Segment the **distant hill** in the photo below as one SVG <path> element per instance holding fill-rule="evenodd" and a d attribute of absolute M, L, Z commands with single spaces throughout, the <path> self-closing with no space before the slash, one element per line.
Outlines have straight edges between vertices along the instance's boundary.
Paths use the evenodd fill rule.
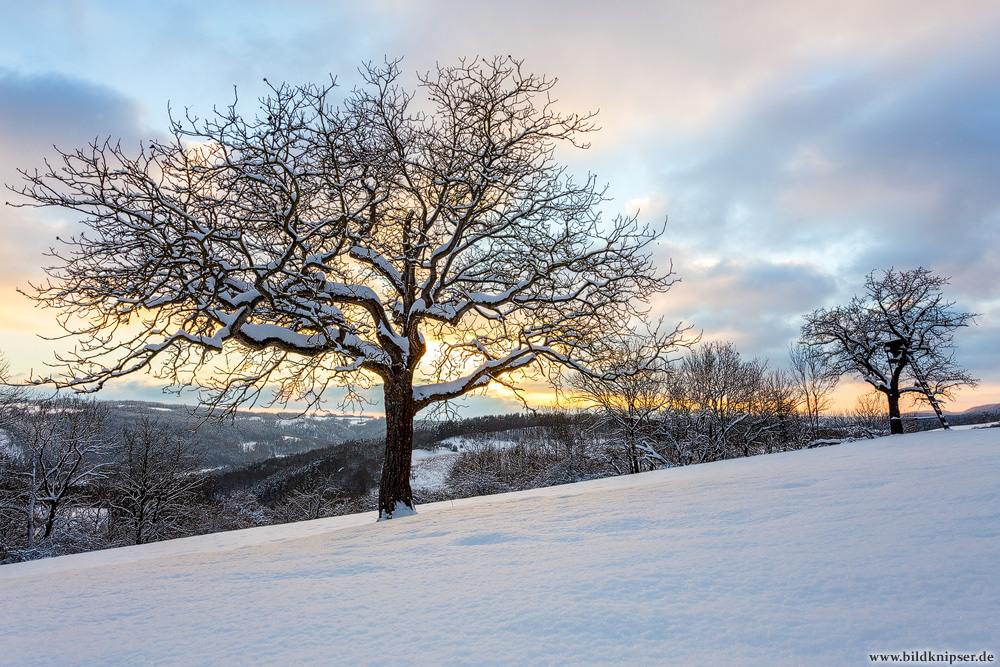
<path fill-rule="evenodd" d="M 304 489 L 320 478 L 325 486 L 336 488 L 348 495 L 357 496 L 376 488 L 383 456 L 384 419 L 373 419 L 351 427 L 350 433 L 361 434 L 343 441 L 288 454 L 256 459 L 239 465 L 220 466 L 218 470 L 208 470 L 204 492 L 214 497 L 226 496 L 241 490 L 250 491 L 265 503 L 271 503 L 297 489 Z M 577 418 L 571 413 L 557 413 L 496 415 L 449 421 L 417 422 L 414 439 L 418 459 L 441 447 L 459 449 L 454 440 L 472 439 L 476 441 L 489 434 L 503 433 L 509 437 L 519 435 L 533 438 L 537 441 L 551 440 L 560 427 L 567 428 Z M 311 417 L 300 420 L 291 420 L 284 429 L 300 429 L 310 426 Z M 319 428 L 330 420 L 319 417 Z"/>
<path fill-rule="evenodd" d="M 977 406 L 964 410 L 959 414 L 992 413 L 1000 412 L 1000 403 L 996 403 L 992 404 L 989 404 Z"/>
<path fill-rule="evenodd" d="M 982 423 L 995 420 L 1000 412 L 1000 404 L 988 404 L 973 407 L 962 411 L 944 410 L 945 414 L 953 425 Z M 932 409 L 911 410 L 904 414 L 904 418 L 913 418 L 921 420 L 935 420 L 936 416 Z"/>
<path fill-rule="evenodd" d="M 275 413 L 240 410 L 230 419 L 219 422 L 207 421 L 190 406 L 141 401 L 122 401 L 103 401 L 112 409 L 112 419 L 118 428 L 142 419 L 155 420 L 172 431 L 186 435 L 196 442 L 204 467 L 239 466 L 270 458 L 282 457 L 328 447 L 348 441 L 381 437 L 384 433 L 384 419 L 355 415 L 326 414 L 304 415 L 289 412 Z"/>

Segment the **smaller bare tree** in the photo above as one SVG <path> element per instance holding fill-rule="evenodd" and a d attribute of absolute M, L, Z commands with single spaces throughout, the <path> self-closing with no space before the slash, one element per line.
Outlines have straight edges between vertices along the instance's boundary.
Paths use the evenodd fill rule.
<path fill-rule="evenodd" d="M 937 414 L 944 429 L 949 427 L 939 401 L 959 386 L 974 386 L 979 382 L 954 360 L 954 331 L 974 322 L 974 313 L 954 311 L 955 302 L 946 300 L 940 290 L 949 281 L 921 267 L 913 270 L 873 272 L 866 277 L 864 295 L 854 297 L 846 306 L 817 310 L 807 315 L 802 340 L 816 349 L 838 374 L 854 373 L 886 396 L 890 421 L 890 433 L 903 433 L 900 405 L 901 395 L 912 392 L 926 398 Z"/>
<path fill-rule="evenodd" d="M 864 437 L 871 438 L 885 435 L 889 430 L 890 424 L 889 415 L 883 402 L 876 391 L 870 391 L 859 396 L 856 400 L 854 408 L 848 414 L 849 422 L 854 432 Z"/>
<path fill-rule="evenodd" d="M 766 374 L 766 362 L 756 359 L 744 361 L 731 342 L 712 341 L 694 350 L 681 362 L 681 381 L 682 401 L 691 408 L 688 414 L 692 421 L 690 432 L 694 447 L 700 452 L 697 460 L 704 461 L 730 458 L 748 452 L 753 436 L 754 418 L 752 408 Z"/>
<path fill-rule="evenodd" d="M 24 533 L 23 525 L 25 517 L 25 496 L 22 483 L 18 475 L 18 464 L 21 458 L 21 452 L 14 440 L 12 429 L 18 403 L 22 396 L 22 391 L 9 383 L 9 366 L 5 357 L 0 353 L 0 564 L 7 561 L 12 546 Z"/>
<path fill-rule="evenodd" d="M 839 380 L 839 375 L 830 365 L 826 357 L 816 349 L 800 341 L 789 346 L 789 356 L 791 368 L 791 376 L 796 386 L 801 408 L 806 417 L 811 438 L 815 440 L 820 438 L 820 415 L 830 408 L 832 397 L 832 393 Z"/>
<path fill-rule="evenodd" d="M 155 420 L 143 419 L 136 424 L 123 428 L 119 450 L 119 459 L 111 478 L 111 495 L 110 502 L 114 539 L 116 543 L 141 544 L 183 534 L 184 525 L 191 517 L 194 505 L 191 495 L 201 480 L 194 474 L 198 461 L 191 442 L 172 433 Z"/>
<path fill-rule="evenodd" d="M 604 428 L 614 434 L 624 465 L 623 470 L 613 461 L 608 461 L 622 474 L 632 474 L 670 463 L 657 449 L 657 431 L 659 419 L 671 401 L 670 377 L 672 373 L 670 354 L 679 348 L 691 344 L 682 337 L 686 330 L 679 325 L 671 331 L 662 334 L 658 329 L 642 335 L 633 331 L 603 341 L 600 354 L 590 373 L 577 372 L 570 377 L 569 384 L 577 401 L 598 410 Z"/>
<path fill-rule="evenodd" d="M 107 406 L 95 402 L 75 399 L 59 399 L 25 405 L 12 420 L 12 433 L 24 453 L 24 464 L 20 474 L 26 485 L 25 517 L 27 548 L 33 548 L 37 539 L 49 539 L 60 521 L 69 522 L 73 517 L 73 501 L 94 484 L 106 477 L 108 469 L 106 455 L 111 445 L 105 431 L 109 413 Z"/>
<path fill-rule="evenodd" d="M 781 370 L 772 370 L 763 375 L 751 407 L 753 440 L 749 443 L 763 447 L 764 454 L 798 447 L 805 443 L 799 442 L 801 433 L 796 415 L 801 402 L 794 379 L 788 372 Z M 753 455 L 748 446 L 744 455 Z"/>

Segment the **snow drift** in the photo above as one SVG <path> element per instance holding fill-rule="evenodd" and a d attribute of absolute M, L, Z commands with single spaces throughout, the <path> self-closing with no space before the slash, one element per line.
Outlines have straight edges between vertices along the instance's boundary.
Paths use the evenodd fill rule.
<path fill-rule="evenodd" d="M 670 663 L 868 664 L 868 654 L 924 650 L 998 654 L 1000 631 L 1000 429 L 924 433 L 710 464 L 422 507 L 419 516 L 375 524 L 373 514 L 254 529 L 0 567 L 0 662 L 395 663 Z"/>

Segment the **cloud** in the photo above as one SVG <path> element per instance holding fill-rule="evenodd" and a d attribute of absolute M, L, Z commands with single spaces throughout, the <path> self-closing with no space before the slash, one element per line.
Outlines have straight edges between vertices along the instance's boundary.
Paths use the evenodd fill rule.
<path fill-rule="evenodd" d="M 667 162 L 659 185 L 681 211 L 682 232 L 703 247 L 738 246 L 743 248 L 809 250 L 823 235 L 834 238 L 855 230 L 864 231 L 866 245 L 934 245 L 932 230 L 945 217 L 965 231 L 997 212 L 998 197 L 986 174 L 996 173 L 1000 165 L 1000 118 L 985 111 L 1000 103 L 1000 66 L 958 82 L 941 73 L 920 73 L 905 81 L 894 80 L 889 72 L 858 71 L 826 86 L 803 88 L 802 81 L 809 74 L 797 73 L 773 89 L 765 91 L 739 115 L 684 149 L 701 155 L 694 166 Z"/>
<path fill-rule="evenodd" d="M 137 143 L 142 135 L 142 106 L 112 89 L 58 75 L 30 76 L 0 70 L 0 182 L 15 188 L 21 183 L 17 169 L 44 169 L 44 159 L 55 159 L 54 144 L 67 151 L 82 147 L 99 137 L 113 136 L 121 138 L 124 146 Z M 35 334 L 58 335 L 52 311 L 38 311 L 16 288 L 28 289 L 28 282 L 43 279 L 41 267 L 48 264 L 44 252 L 54 243 L 57 234 L 65 233 L 74 226 L 75 219 L 65 212 L 3 206 L 0 210 L 0 306 L 3 312 L 3 353 L 10 357 L 13 372 L 26 373 L 31 368 L 42 372 L 42 363 L 52 360 L 51 349 L 67 345 L 40 340 Z M 7 189 L 0 201 L 24 203 L 23 197 Z"/>
<path fill-rule="evenodd" d="M 114 137 L 122 139 L 123 146 L 137 145 L 143 134 L 142 125 L 143 109 L 138 103 L 105 86 L 98 86 L 59 75 L 27 76 L 0 69 L 0 182 L 15 189 L 22 183 L 17 169 L 44 169 L 44 160 L 59 159 L 53 145 L 67 151 L 83 147 L 99 138 Z M 72 223 L 62 212 L 5 206 L 0 211 L 0 223 L 4 232 L 0 238 L 0 281 L 6 289 L 0 300 L 8 297 L 6 288 L 26 275 L 35 275 L 43 262 L 43 251 L 54 241 L 55 235 Z M 26 199 L 8 189 L 2 200 L 15 204 L 24 204 Z"/>
<path fill-rule="evenodd" d="M 653 314 L 671 322 L 681 320 L 703 334 L 705 340 L 730 340 L 745 354 L 768 357 L 783 366 L 788 341 L 798 336 L 803 314 L 812 310 L 836 293 L 835 281 L 827 274 L 808 264 L 751 259 L 708 262 L 693 260 L 691 255 L 681 255 L 677 260 L 677 269 L 683 280 L 654 303 Z"/>
<path fill-rule="evenodd" d="M 929 63 L 904 67 L 899 58 L 868 61 L 846 59 L 818 68 L 792 67 L 748 98 L 726 118 L 684 141 L 666 135 L 646 146 L 644 164 L 662 154 L 659 172 L 645 193 L 630 200 L 670 214 L 668 233 L 684 284 L 665 298 L 673 313 L 688 308 L 685 319 L 715 337 L 731 338 L 746 352 L 782 359 L 776 339 L 797 334 L 794 314 L 844 302 L 861 289 L 864 276 L 873 269 L 926 267 L 953 280 L 945 293 L 963 310 L 985 313 L 976 328 L 958 335 L 960 358 L 985 381 L 996 383 L 1000 370 L 995 341 L 1000 335 L 1000 283 L 1000 190 L 995 186 L 1000 164 L 1000 59 L 993 46 L 976 40 Z M 767 266 L 793 267 L 803 275 L 768 271 Z"/>
<path fill-rule="evenodd" d="M 37 75 L 25 75 L 9 70 L 0 70 L 0 134 L 3 138 L 2 148 L 5 162 L 12 157 L 38 159 L 37 150 L 53 144 L 69 147 L 91 140 L 98 136 L 114 136 L 132 138 L 139 134 L 140 120 L 144 113 L 141 105 L 106 86 L 96 85 L 57 74 Z"/>

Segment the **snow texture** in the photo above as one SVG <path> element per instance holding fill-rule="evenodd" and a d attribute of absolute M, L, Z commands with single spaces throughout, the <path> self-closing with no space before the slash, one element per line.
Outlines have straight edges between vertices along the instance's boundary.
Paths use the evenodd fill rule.
<path fill-rule="evenodd" d="M 17 458 L 21 456 L 21 450 L 14 445 L 9 433 L 1 429 L 0 430 L 0 457 L 5 455 L 13 458 Z"/>
<path fill-rule="evenodd" d="M 375 513 L 239 531 L 0 567 L 0 663 L 387 664 L 868 664 L 867 653 L 924 650 L 1000 653 L 1000 485 L 1000 429 L 922 433 L 419 507 L 419 515 L 375 524 Z"/>
<path fill-rule="evenodd" d="M 411 472 L 411 487 L 413 491 L 445 491 L 447 478 L 459 455 L 446 448 L 438 448 L 432 452 L 418 449 L 414 450 Z"/>
<path fill-rule="evenodd" d="M 480 437 L 453 436 L 440 441 L 439 452 L 442 447 L 445 451 L 466 452 L 489 447 L 495 449 L 507 449 L 515 447 L 518 444 L 512 440 L 495 437 Z"/>
<path fill-rule="evenodd" d="M 386 514 L 380 515 L 379 522 L 406 517 L 415 516 L 417 511 L 402 501 L 396 501 L 393 510 Z"/>

